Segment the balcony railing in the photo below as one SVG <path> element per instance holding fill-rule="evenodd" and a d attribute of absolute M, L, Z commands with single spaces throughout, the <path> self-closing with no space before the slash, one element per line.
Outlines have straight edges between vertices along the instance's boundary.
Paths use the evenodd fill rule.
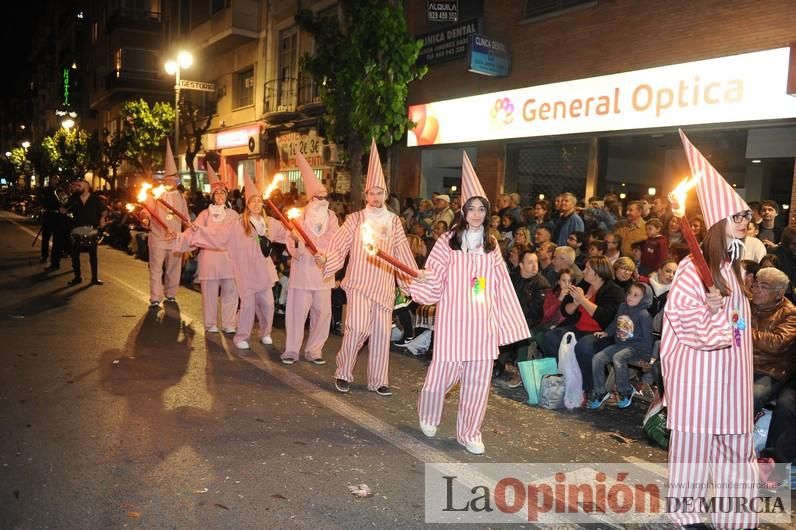
<path fill-rule="evenodd" d="M 161 13 L 134 9 L 130 8 L 118 8 L 109 16 L 107 24 L 107 32 L 110 33 L 118 29 L 131 29 L 147 31 L 159 31 L 161 26 Z"/>
<path fill-rule="evenodd" d="M 264 113 L 285 112 L 297 112 L 303 106 L 311 104 L 320 104 L 317 87 L 311 76 L 302 76 L 299 78 L 284 78 L 271 80 L 265 83 L 264 88 Z"/>

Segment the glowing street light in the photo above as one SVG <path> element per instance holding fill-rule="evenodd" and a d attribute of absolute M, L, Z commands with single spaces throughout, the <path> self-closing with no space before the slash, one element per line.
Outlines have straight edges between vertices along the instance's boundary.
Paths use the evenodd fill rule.
<path fill-rule="evenodd" d="M 175 139 L 174 146 L 175 150 L 179 151 L 179 118 L 180 76 L 181 70 L 188 68 L 193 64 L 193 57 L 188 51 L 180 51 L 175 59 L 170 59 L 164 64 L 166 72 L 170 75 L 175 75 Z"/>
<path fill-rule="evenodd" d="M 31 144 L 29 141 L 26 140 L 22 142 L 21 145 L 24 149 L 28 149 L 29 148 Z"/>
<path fill-rule="evenodd" d="M 75 123 L 74 119 L 70 118 L 65 118 L 61 123 L 62 128 L 68 130 L 74 127 Z"/>

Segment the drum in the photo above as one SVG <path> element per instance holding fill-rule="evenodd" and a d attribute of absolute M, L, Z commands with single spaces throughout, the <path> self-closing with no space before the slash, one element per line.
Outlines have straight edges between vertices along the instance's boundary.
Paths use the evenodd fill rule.
<path fill-rule="evenodd" d="M 71 240 L 72 244 L 84 249 L 97 245 L 99 238 L 99 231 L 95 228 L 91 226 L 82 226 L 74 228 L 71 232 Z"/>

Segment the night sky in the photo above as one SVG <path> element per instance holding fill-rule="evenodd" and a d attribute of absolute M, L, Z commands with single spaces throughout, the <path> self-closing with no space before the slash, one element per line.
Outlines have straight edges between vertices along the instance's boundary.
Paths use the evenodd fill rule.
<path fill-rule="evenodd" d="M 28 63 L 31 44 L 31 33 L 35 25 L 36 17 L 45 6 L 45 2 L 35 0 L 23 1 L 3 3 L 2 21 L 0 23 L 0 37 L 2 41 L 2 60 L 6 73 L 0 87 L 2 97 L 17 95 L 21 96 L 25 94 L 25 85 L 29 78 L 30 67 Z"/>

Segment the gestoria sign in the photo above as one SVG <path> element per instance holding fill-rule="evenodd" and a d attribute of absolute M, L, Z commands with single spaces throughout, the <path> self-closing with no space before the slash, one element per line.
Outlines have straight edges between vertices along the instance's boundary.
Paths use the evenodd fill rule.
<path fill-rule="evenodd" d="M 501 139 L 704 124 L 753 121 L 796 117 L 796 98 L 786 93 L 790 49 L 777 49 L 623 73 L 410 106 L 409 118 L 418 124 L 408 135 L 408 146 L 446 144 Z"/>

